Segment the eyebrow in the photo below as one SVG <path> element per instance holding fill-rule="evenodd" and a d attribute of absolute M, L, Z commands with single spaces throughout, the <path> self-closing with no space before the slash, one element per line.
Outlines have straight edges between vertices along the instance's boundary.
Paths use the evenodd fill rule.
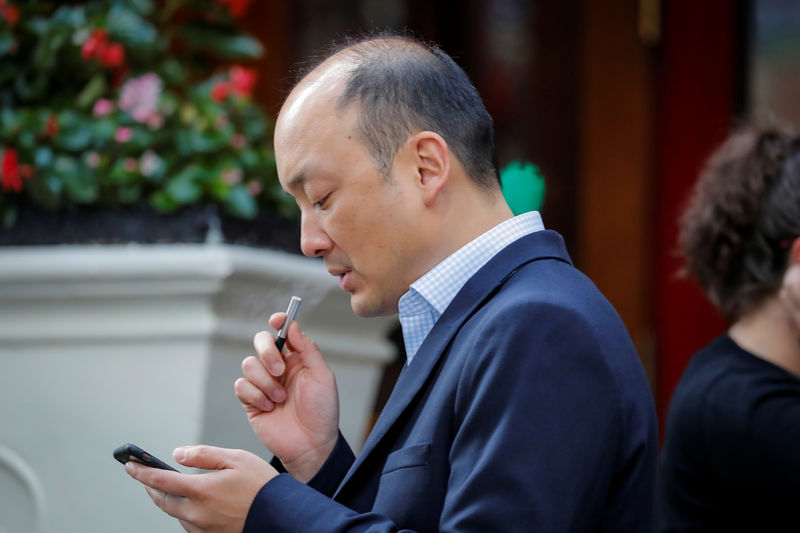
<path fill-rule="evenodd" d="M 301 171 L 295 175 L 288 181 L 286 189 L 288 191 L 303 187 L 304 183 L 306 180 L 306 175 L 304 171 Z"/>

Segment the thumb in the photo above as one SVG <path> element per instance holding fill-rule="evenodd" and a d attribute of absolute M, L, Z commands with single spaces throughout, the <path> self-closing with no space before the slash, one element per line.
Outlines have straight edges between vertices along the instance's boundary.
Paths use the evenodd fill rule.
<path fill-rule="evenodd" d="M 184 466 L 198 468 L 208 470 L 220 470 L 232 467 L 234 450 L 205 445 L 197 445 L 195 446 L 185 446 L 176 448 L 173 452 L 173 456 L 176 461 Z"/>

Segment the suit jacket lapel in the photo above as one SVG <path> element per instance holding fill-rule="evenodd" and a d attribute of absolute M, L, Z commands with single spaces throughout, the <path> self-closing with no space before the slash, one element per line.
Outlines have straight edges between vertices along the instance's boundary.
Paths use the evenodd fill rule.
<path fill-rule="evenodd" d="M 340 484 L 337 495 L 366 460 L 423 387 L 458 330 L 481 304 L 521 266 L 534 260 L 552 258 L 570 263 L 563 241 L 557 233 L 550 231 L 540 231 L 517 240 L 505 248 L 480 269 L 462 288 L 437 322 L 419 349 L 412 363 L 403 370 L 383 410 L 357 458 Z"/>

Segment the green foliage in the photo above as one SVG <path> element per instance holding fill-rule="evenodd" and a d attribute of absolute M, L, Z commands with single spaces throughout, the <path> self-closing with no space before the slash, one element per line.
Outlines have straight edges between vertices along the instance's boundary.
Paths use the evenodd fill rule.
<path fill-rule="evenodd" d="M 255 73 L 235 63 L 263 56 L 262 44 L 238 28 L 237 17 L 247 5 L 247 0 L 98 0 L 64 3 L 55 1 L 17 2 L 0 1 L 0 224 L 13 225 L 18 207 L 27 203 L 54 209 L 81 204 L 110 206 L 147 202 L 161 212 L 171 212 L 190 204 L 216 202 L 238 217 L 251 218 L 266 209 L 287 211 L 286 201 L 278 191 L 274 160 L 271 150 L 271 121 L 251 99 Z"/>

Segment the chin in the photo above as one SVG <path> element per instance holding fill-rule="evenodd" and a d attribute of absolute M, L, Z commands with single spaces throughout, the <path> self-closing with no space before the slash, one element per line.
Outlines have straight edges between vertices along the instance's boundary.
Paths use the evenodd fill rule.
<path fill-rule="evenodd" d="M 372 300 L 363 295 L 353 293 L 351 296 L 351 308 L 356 315 L 367 318 L 371 317 L 388 316 L 395 314 L 397 311 L 397 302 L 392 306 L 387 305 L 386 302 Z"/>

